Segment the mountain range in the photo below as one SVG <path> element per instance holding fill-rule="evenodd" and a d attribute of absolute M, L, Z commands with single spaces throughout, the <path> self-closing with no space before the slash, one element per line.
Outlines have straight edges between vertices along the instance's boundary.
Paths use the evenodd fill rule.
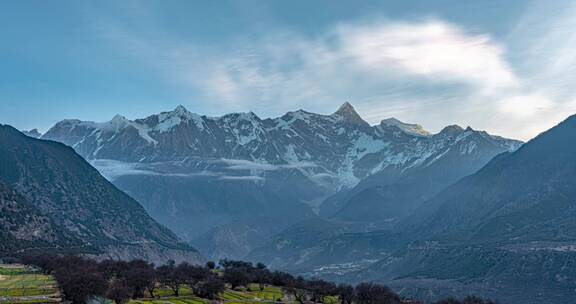
<path fill-rule="evenodd" d="M 373 126 L 364 121 L 351 104 L 346 102 L 330 116 L 298 110 L 276 118 L 261 119 L 253 113 L 233 113 L 218 117 L 209 117 L 190 112 L 182 106 L 170 111 L 131 121 L 119 115 L 107 122 L 101 123 L 73 120 L 64 120 L 54 125 L 40 138 L 59 141 L 72 147 L 97 168 L 117 186 L 139 201 L 153 217 L 196 246 L 210 258 L 226 257 L 241 258 L 270 239 L 273 234 L 304 219 L 312 219 L 318 216 L 365 223 L 369 226 L 387 225 L 407 215 L 423 201 L 457 180 L 478 170 L 497 154 L 517 149 L 521 142 L 490 135 L 485 132 L 450 125 L 437 134 L 431 134 L 418 125 L 404 123 L 392 118 Z"/>

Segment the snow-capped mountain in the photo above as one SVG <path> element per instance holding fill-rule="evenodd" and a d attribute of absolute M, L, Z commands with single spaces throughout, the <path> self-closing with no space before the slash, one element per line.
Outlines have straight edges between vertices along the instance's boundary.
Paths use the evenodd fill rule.
<path fill-rule="evenodd" d="M 398 128 L 407 133 L 412 135 L 423 136 L 428 136 L 432 135 L 421 126 L 417 124 L 410 124 L 402 122 L 395 118 L 389 118 L 381 121 L 381 125 L 384 126 L 393 126 Z"/>
<path fill-rule="evenodd" d="M 115 116 L 111 121 L 103 123 L 87 122 L 76 120 L 65 120 L 58 123 L 41 138 L 60 141 L 73 147 L 89 160 L 100 159 L 110 159 L 134 163 L 151 163 L 169 161 L 185 161 L 193 158 L 210 159 L 241 159 L 263 164 L 286 166 L 293 164 L 311 163 L 307 171 L 312 176 L 321 173 L 328 177 L 339 179 L 341 183 L 351 185 L 364 176 L 367 172 L 355 172 L 354 163 L 366 155 L 383 149 L 386 143 L 367 123 L 363 121 L 350 104 L 346 103 L 332 115 L 321 115 L 307 112 L 302 110 L 290 112 L 279 118 L 263 120 L 253 113 L 234 113 L 215 118 L 191 113 L 181 106 L 170 112 L 165 112 L 142 119 L 131 121 L 119 115 Z"/>
<path fill-rule="evenodd" d="M 388 119 L 372 127 L 360 117 L 351 104 L 345 103 L 331 115 L 316 114 L 301 110 L 286 113 L 281 117 L 262 119 L 252 112 L 228 114 L 220 117 L 210 117 L 189 112 L 183 106 L 141 119 L 130 120 L 118 115 L 108 122 L 100 123 L 75 120 L 65 120 L 58 123 L 45 133 L 41 138 L 59 141 L 71 146 L 118 186 L 141 202 L 152 216 L 189 240 L 200 238 L 206 243 L 204 233 L 216 236 L 221 234 L 213 230 L 235 221 L 247 222 L 259 237 L 239 240 L 243 252 L 266 241 L 261 231 L 276 231 L 278 227 L 263 227 L 264 223 L 287 225 L 315 215 L 322 202 L 339 191 L 346 191 L 372 176 L 396 179 L 420 168 L 437 168 L 441 170 L 455 158 L 466 160 L 466 169 L 453 174 L 458 178 L 470 174 L 482 167 L 490 158 L 502 152 L 516 149 L 521 142 L 496 137 L 483 132 L 451 126 L 434 136 L 417 125 L 403 123 L 395 119 Z M 246 221 L 255 216 L 282 221 Z M 492 149 L 484 149 L 486 141 Z M 344 207 L 339 202 L 332 207 Z M 231 246 L 227 235 L 227 247 Z"/>
<path fill-rule="evenodd" d="M 403 123 L 393 118 L 383 120 L 380 125 L 372 127 L 362 119 L 350 104 L 346 102 L 333 115 L 321 115 L 299 110 L 277 118 L 261 120 L 255 113 L 234 113 L 218 117 L 208 117 L 189 112 L 182 105 L 171 111 L 131 121 L 118 114 L 108 122 L 100 123 L 75 120 L 63 120 L 46 132 L 41 138 L 59 141 L 71 146 L 88 160 L 107 159 L 135 163 L 153 163 L 171 161 L 183 161 L 195 158 L 216 160 L 223 159 L 239 159 L 267 165 L 304 167 L 310 178 L 318 180 L 329 178 L 336 180 L 340 186 L 353 186 L 361 179 L 388 166 L 406 167 L 427 166 L 440 158 L 439 152 L 444 152 L 451 145 L 460 141 L 476 131 L 464 130 L 456 126 L 450 127 L 433 137 L 419 125 Z M 483 132 L 484 137 L 492 139 L 503 151 L 516 149 L 521 142 L 494 137 Z M 461 148 L 461 154 L 472 154 L 476 148 L 471 140 L 469 145 Z"/>
<path fill-rule="evenodd" d="M 493 136 L 481 131 L 476 131 L 470 128 L 464 129 L 458 126 L 448 126 L 437 134 L 431 135 L 422 132 L 414 133 L 413 129 L 405 131 L 404 127 L 408 124 L 403 124 L 391 135 L 384 132 L 382 136 L 395 137 L 408 135 L 409 143 L 394 142 L 376 157 L 379 161 L 367 177 L 363 179 L 355 186 L 348 190 L 342 190 L 321 205 L 321 210 L 325 215 L 344 220 L 365 222 L 398 220 L 418 208 L 422 202 L 463 177 L 474 173 L 496 155 L 503 152 L 516 150 L 521 143 Z M 382 124 L 376 128 L 383 131 Z"/>

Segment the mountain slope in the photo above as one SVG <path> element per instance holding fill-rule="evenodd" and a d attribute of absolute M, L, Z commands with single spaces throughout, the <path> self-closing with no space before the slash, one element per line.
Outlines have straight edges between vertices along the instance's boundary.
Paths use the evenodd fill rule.
<path fill-rule="evenodd" d="M 19 193 L 41 213 L 41 217 L 51 221 L 82 242 L 82 246 L 96 249 L 102 255 L 120 258 L 139 257 L 157 261 L 172 258 L 183 260 L 198 261 L 199 257 L 196 251 L 178 241 L 177 237 L 168 230 L 151 219 L 140 205 L 126 194 L 116 188 L 105 179 L 80 156 L 70 148 L 57 142 L 36 139 L 26 136 L 9 126 L 1 125 L 0 131 L 0 181 Z M 23 208 L 23 212 L 31 212 Z"/>
<path fill-rule="evenodd" d="M 45 248 L 72 248 L 83 244 L 70 233 L 55 224 L 50 218 L 43 214 L 23 196 L 13 189 L 6 185 L 0 183 L 0 256 L 10 255 L 23 250 L 41 250 Z"/>
<path fill-rule="evenodd" d="M 465 130 L 457 126 L 450 126 L 435 135 L 420 139 L 413 152 L 406 148 L 403 153 L 416 159 L 413 166 L 405 166 L 397 169 L 389 168 L 380 171 L 364 179 L 353 188 L 327 200 L 322 206 L 325 214 L 334 213 L 333 217 L 340 220 L 357 221 L 375 221 L 387 219 L 395 219 L 406 216 L 419 207 L 421 203 L 428 199 L 459 179 L 475 172 L 484 166 L 491 158 L 500 153 L 516 150 L 520 143 L 495 137 L 481 131 L 476 131 L 469 128 Z M 419 154 L 426 156 L 418 158 Z"/>
<path fill-rule="evenodd" d="M 474 242 L 508 242 L 576 240 L 576 143 L 576 117 L 572 116 L 557 126 L 543 133 L 523 146 L 515 152 L 499 156 L 477 173 L 452 186 L 427 203 L 427 224 L 421 231 L 427 238 L 442 239 L 474 240 Z"/>

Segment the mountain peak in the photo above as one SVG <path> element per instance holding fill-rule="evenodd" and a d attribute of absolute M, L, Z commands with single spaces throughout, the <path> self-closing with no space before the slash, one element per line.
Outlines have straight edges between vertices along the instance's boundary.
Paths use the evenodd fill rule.
<path fill-rule="evenodd" d="M 102 125 L 102 129 L 111 130 L 117 130 L 123 128 L 127 125 L 129 124 L 129 123 L 128 119 L 123 116 L 119 114 L 116 114 L 109 122 Z"/>
<path fill-rule="evenodd" d="M 451 136 L 457 135 L 465 131 L 464 130 L 464 129 L 458 125 L 450 125 L 445 127 L 440 131 L 439 135 L 440 134 L 445 134 Z"/>
<path fill-rule="evenodd" d="M 408 134 L 418 136 L 429 136 L 430 134 L 429 132 L 424 129 L 421 125 L 417 124 L 413 124 L 405 123 L 395 118 L 389 118 L 381 121 L 381 126 L 390 126 L 395 127 Z"/>
<path fill-rule="evenodd" d="M 111 121 L 114 122 L 122 122 L 126 120 L 127 119 L 123 116 L 119 114 L 116 114 L 112 119 Z"/>
<path fill-rule="evenodd" d="M 189 111 L 182 105 L 178 105 L 172 112 L 180 114 L 183 113 L 188 113 Z"/>
<path fill-rule="evenodd" d="M 167 112 L 162 112 L 164 113 L 166 117 L 173 117 L 190 118 L 192 115 L 192 113 L 182 105 L 178 105 L 174 110 Z"/>
<path fill-rule="evenodd" d="M 337 111 L 332 114 L 334 116 L 338 116 L 342 118 L 343 120 L 353 124 L 364 125 L 369 126 L 367 122 L 363 120 L 361 116 L 357 113 L 355 109 L 349 102 L 346 102 L 341 105 Z"/>
<path fill-rule="evenodd" d="M 354 107 L 348 102 L 344 102 L 339 108 L 336 112 L 337 113 L 348 112 L 352 112 L 356 113 Z"/>
<path fill-rule="evenodd" d="M 30 137 L 37 138 L 41 137 L 43 135 L 37 130 L 39 129 L 34 129 L 30 130 L 26 130 L 20 131 L 24 134 Z"/>

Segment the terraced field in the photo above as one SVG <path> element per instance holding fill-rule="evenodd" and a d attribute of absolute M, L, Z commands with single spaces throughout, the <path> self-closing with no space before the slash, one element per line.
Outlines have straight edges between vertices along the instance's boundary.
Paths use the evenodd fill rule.
<path fill-rule="evenodd" d="M 249 287 L 249 291 L 247 291 L 247 292 L 255 297 L 255 298 L 268 301 L 276 301 L 283 298 L 285 296 L 284 295 L 281 288 L 272 286 L 265 286 L 263 290 L 261 291 L 260 292 L 259 286 L 255 284 L 251 284 Z"/>
<path fill-rule="evenodd" d="M 58 299 L 58 292 L 55 282 L 52 277 L 30 271 L 19 265 L 0 265 L 0 303 L 55 303 Z"/>
<path fill-rule="evenodd" d="M 210 302 L 207 300 L 189 296 L 180 296 L 182 297 L 174 298 L 168 298 L 144 300 L 134 300 L 130 301 L 130 304 L 206 304 Z"/>
<path fill-rule="evenodd" d="M 247 289 L 233 290 L 227 290 L 222 294 L 220 296 L 220 301 L 230 304 L 248 304 L 267 303 L 279 301 L 282 301 L 284 294 L 280 288 L 272 286 L 265 286 L 264 290 L 260 291 L 258 285 L 254 284 Z M 129 304 L 206 304 L 211 302 L 209 300 L 198 298 L 193 296 L 191 290 L 187 288 L 182 288 L 180 291 L 180 297 L 174 297 L 172 291 L 168 289 L 160 289 L 154 292 L 159 299 L 148 299 L 132 300 Z"/>

